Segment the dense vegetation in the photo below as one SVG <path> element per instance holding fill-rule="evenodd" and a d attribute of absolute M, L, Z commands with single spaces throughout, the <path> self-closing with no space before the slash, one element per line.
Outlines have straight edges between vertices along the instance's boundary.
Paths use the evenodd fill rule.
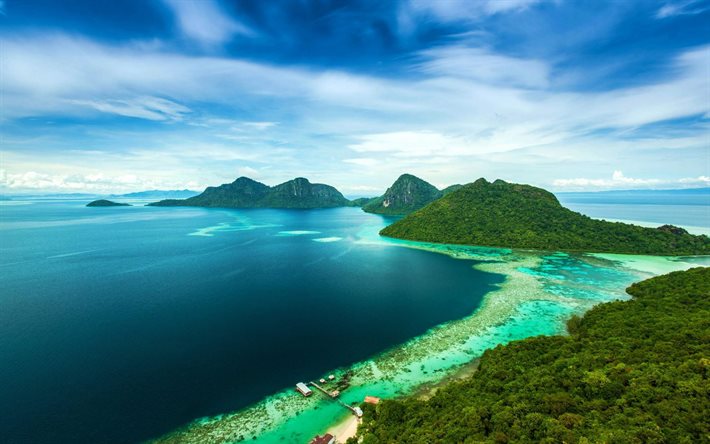
<path fill-rule="evenodd" d="M 361 207 L 362 207 L 371 201 L 376 198 L 360 197 L 362 198 L 353 199 L 351 202 L 352 206 Z"/>
<path fill-rule="evenodd" d="M 537 337 L 514 342 L 483 353 L 478 371 L 469 379 L 448 385 L 427 401 L 409 399 L 384 401 L 377 406 L 364 405 L 365 419 L 358 432 L 363 444 L 384 443 L 405 443 L 410 444 L 495 442 L 544 443 L 710 443 L 710 283 L 710 268 L 697 268 L 683 272 L 676 272 L 632 285 L 627 291 L 634 297 L 631 301 L 602 304 L 589 311 L 583 318 L 574 317 L 568 324 L 571 336 Z"/>
<path fill-rule="evenodd" d="M 552 193 L 532 186 L 508 183 L 501 180 L 490 183 L 482 178 L 433 202 L 424 208 L 407 216 L 382 230 L 381 235 L 419 241 L 528 249 L 668 255 L 701 254 L 710 254 L 710 239 L 706 236 L 696 236 L 665 226 L 661 229 L 646 228 L 628 224 L 610 222 L 593 219 L 563 207 Z"/>
<path fill-rule="evenodd" d="M 208 187 L 202 194 L 182 200 L 170 199 L 148 204 L 152 206 L 186 206 L 236 208 L 326 208 L 353 205 L 338 190 L 331 186 L 323 184 L 313 184 L 304 178 L 297 178 L 272 187 L 245 177 L 241 177 L 233 182 L 216 187 Z"/>
<path fill-rule="evenodd" d="M 104 199 L 101 199 L 90 202 L 85 206 L 89 207 L 102 207 L 123 206 L 130 206 L 130 204 L 124 203 L 120 203 Z"/>
<path fill-rule="evenodd" d="M 457 189 L 460 185 L 453 185 L 441 191 L 429 183 L 415 176 L 408 174 L 403 174 L 395 181 L 391 187 L 386 190 L 385 194 L 379 197 L 371 199 L 366 205 L 363 205 L 363 210 L 367 212 L 388 215 L 403 215 L 408 214 L 421 208 L 448 193 Z"/>

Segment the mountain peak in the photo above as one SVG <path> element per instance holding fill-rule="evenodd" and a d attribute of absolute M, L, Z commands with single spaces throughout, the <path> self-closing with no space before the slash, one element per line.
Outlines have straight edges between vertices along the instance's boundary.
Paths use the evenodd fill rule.
<path fill-rule="evenodd" d="M 363 207 L 364 211 L 373 213 L 391 215 L 402 215 L 410 213 L 423 207 L 442 196 L 442 192 L 429 183 L 411 174 L 402 174 L 386 191 L 384 195 L 374 199 Z"/>
<path fill-rule="evenodd" d="M 322 184 L 312 184 L 307 178 L 299 177 L 272 187 L 243 176 L 231 183 L 221 185 L 217 187 L 208 187 L 202 194 L 183 200 L 166 200 L 149 205 L 158 206 L 188 206 L 234 208 L 326 208 L 352 205 L 338 190 L 331 186 Z"/>

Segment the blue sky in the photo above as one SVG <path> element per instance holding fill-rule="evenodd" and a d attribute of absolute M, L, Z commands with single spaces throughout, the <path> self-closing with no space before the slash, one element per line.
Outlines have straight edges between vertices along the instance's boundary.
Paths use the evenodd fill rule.
<path fill-rule="evenodd" d="M 469 182 L 481 177 L 528 183 L 559 191 L 646 188 L 674 188 L 710 186 L 710 1 L 696 0 L 583 2 L 566 0 L 414 0 L 384 1 L 304 0 L 272 1 L 250 0 L 8 0 L 0 1 L 0 138 L 0 190 L 4 192 L 121 192 L 147 189 L 204 188 L 245 175 L 272 185 L 299 176 L 334 185 L 348 195 L 379 195 L 400 173 L 411 172 L 439 186 Z"/>

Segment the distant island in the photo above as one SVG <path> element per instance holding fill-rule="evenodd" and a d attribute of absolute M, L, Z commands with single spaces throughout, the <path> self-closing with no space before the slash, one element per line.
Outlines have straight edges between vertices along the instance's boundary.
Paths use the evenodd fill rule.
<path fill-rule="evenodd" d="M 86 205 L 88 207 L 104 207 L 125 206 L 131 206 L 130 204 L 124 203 L 120 203 L 104 199 L 100 199 L 91 202 Z"/>
<path fill-rule="evenodd" d="M 442 190 L 440 190 L 431 184 L 411 174 L 402 174 L 386 191 L 384 195 L 372 199 L 362 206 L 364 211 L 372 213 L 387 215 L 405 215 L 420 209 L 432 202 L 460 188 L 463 185 L 453 185 Z"/>
<path fill-rule="evenodd" d="M 240 177 L 233 182 L 215 187 L 209 187 L 199 195 L 185 199 L 168 199 L 149 204 L 151 206 L 183 206 L 233 208 L 287 208 L 295 209 L 328 208 L 348 206 L 354 206 L 354 204 L 346 198 L 335 188 L 329 185 L 308 182 L 307 178 L 297 178 L 272 187 L 246 177 Z"/>
<path fill-rule="evenodd" d="M 710 238 L 688 234 L 685 230 L 667 226 L 657 229 L 593 219 L 563 207 L 552 193 L 532 186 L 510 183 L 500 180 L 490 183 L 483 178 L 466 185 L 383 229 L 379 234 L 390 237 L 417 241 L 528 249 L 662 255 L 710 255 Z"/>
<path fill-rule="evenodd" d="M 581 318 L 573 317 L 568 323 L 569 336 L 539 336 L 513 342 L 484 352 L 476 373 L 464 381 L 447 385 L 426 402 L 411 398 L 383 401 L 377 405 L 363 404 L 364 418 L 357 437 L 348 439 L 347 444 L 365 443 L 504 442 L 705 442 L 707 437 L 710 406 L 707 389 L 710 348 L 707 335 L 710 312 L 710 268 L 696 268 L 657 277 L 632 285 L 627 291 L 634 299 L 597 305 Z"/>

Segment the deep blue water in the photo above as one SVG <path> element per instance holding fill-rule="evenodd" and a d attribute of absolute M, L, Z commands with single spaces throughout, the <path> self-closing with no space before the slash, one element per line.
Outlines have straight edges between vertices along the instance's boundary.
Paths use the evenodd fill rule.
<path fill-rule="evenodd" d="M 85 208 L 85 202 L 36 202 L 26 205 L 1 205 L 0 212 L 0 435 L 2 442 L 130 442 L 156 437 L 198 417 L 236 410 L 302 380 L 320 377 L 325 371 L 361 360 L 415 336 L 440 323 L 469 315 L 502 277 L 471 269 L 472 263 L 429 252 L 357 242 L 363 229 L 373 233 L 387 221 L 354 208 L 304 211 L 165 208 Z M 319 232 L 297 234 L 283 231 Z"/>

